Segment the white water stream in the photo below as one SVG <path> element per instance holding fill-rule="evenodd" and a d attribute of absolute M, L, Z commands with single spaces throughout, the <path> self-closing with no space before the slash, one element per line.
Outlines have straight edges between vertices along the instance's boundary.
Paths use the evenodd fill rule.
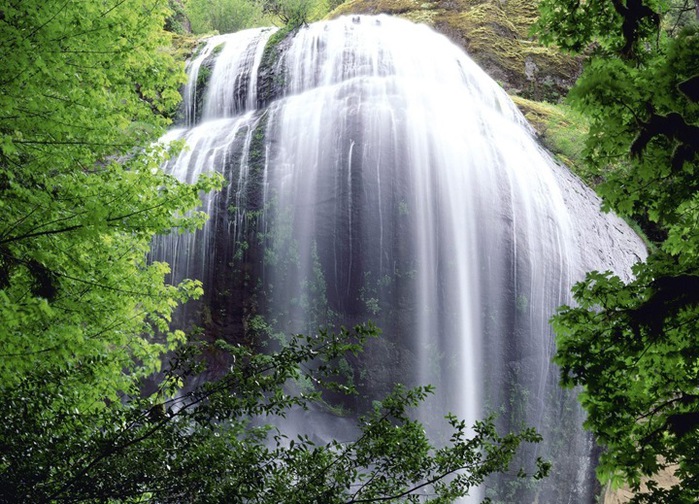
<path fill-rule="evenodd" d="M 525 120 L 508 97 L 461 49 L 426 27 L 395 18 L 362 16 L 312 24 L 281 45 L 280 56 L 267 68 L 260 68 L 264 46 L 272 30 L 254 30 L 213 37 L 189 66 L 190 78 L 185 91 L 185 128 L 173 131 L 169 137 L 183 136 L 191 147 L 167 168 L 184 181 L 212 169 L 227 175 L 228 189 L 206 202 L 212 218 L 202 234 L 172 237 L 157 244 L 156 255 L 170 260 L 175 278 L 202 278 L 207 292 L 202 317 L 217 334 L 234 340 L 248 335 L 251 319 L 261 315 L 277 332 L 315 331 L 321 325 L 349 325 L 373 318 L 384 331 L 383 339 L 371 345 L 354 378 L 367 394 L 382 395 L 396 382 L 437 385 L 440 394 L 420 415 L 429 423 L 449 409 L 470 423 L 491 411 L 500 411 L 504 428 L 535 425 L 547 440 L 527 454 L 553 458 L 553 474 L 541 488 L 519 494 L 517 499 L 579 503 L 591 501 L 591 440 L 581 431 L 582 416 L 572 396 L 557 389 L 557 370 L 550 364 L 554 340 L 547 322 L 557 306 L 569 301 L 570 286 L 592 268 L 628 272 L 631 264 L 644 255 L 642 243 L 618 218 L 598 212 L 598 199 L 563 167 L 557 166 L 539 146 Z M 319 429 L 333 430 L 332 420 L 321 420 Z M 263 97 L 256 83 L 269 82 Z M 201 78 L 202 68 L 207 68 L 209 79 Z"/>

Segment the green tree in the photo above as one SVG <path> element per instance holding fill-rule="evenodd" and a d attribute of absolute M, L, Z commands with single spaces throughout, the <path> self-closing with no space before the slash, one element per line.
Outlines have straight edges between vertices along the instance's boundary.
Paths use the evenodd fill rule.
<path fill-rule="evenodd" d="M 165 30 L 179 35 L 183 35 L 188 32 L 191 32 L 191 23 L 187 16 L 184 6 L 184 0 L 168 0 L 168 5 L 170 12 L 166 18 L 164 26 Z"/>
<path fill-rule="evenodd" d="M 284 25 L 291 28 L 297 28 L 313 20 L 315 14 L 321 9 L 326 10 L 326 6 L 320 6 L 318 0 L 263 0 L 262 3 L 264 11 L 269 14 L 279 18 Z"/>
<path fill-rule="evenodd" d="M 36 406 L 33 410 L 7 409 L 8 420 L 22 411 L 26 415 L 15 431 L 4 431 L 0 444 L 0 477 L 4 483 L 14 464 L 9 455 L 26 435 L 36 440 L 21 456 L 33 464 L 52 446 L 40 443 L 42 429 L 49 436 L 74 436 L 66 417 L 76 417 L 91 432 L 105 427 L 99 420 L 108 404 L 118 404 L 124 392 L 133 389 L 141 378 L 160 368 L 162 353 L 183 339 L 182 333 L 168 329 L 172 307 L 201 291 L 193 281 L 174 286 L 164 283 L 168 265 L 147 263 L 146 256 L 153 236 L 175 228 L 193 230 L 205 217 L 192 211 L 199 204 L 199 191 L 212 189 L 215 179 L 210 178 L 192 186 L 179 183 L 159 170 L 166 152 L 162 146 L 145 147 L 162 131 L 179 100 L 178 87 L 184 81 L 183 66 L 168 54 L 169 39 L 161 29 L 167 12 L 161 0 L 67 2 L 55 0 L 5 1 L 0 9 L 0 52 L 3 72 L 0 78 L 0 372 L 0 394 Z M 54 469 L 45 462 L 41 469 L 47 474 Z M 33 395 L 16 395 L 24 390 Z"/>
<path fill-rule="evenodd" d="M 605 447 L 597 472 L 603 480 L 627 481 L 638 493 L 633 502 L 696 502 L 699 497 L 699 347 L 696 336 L 699 323 L 699 195 L 696 174 L 699 169 L 699 35 L 695 20 L 679 31 L 664 16 L 668 9 L 683 3 L 658 0 L 594 0 L 584 2 L 542 0 L 538 31 L 544 39 L 573 51 L 593 50 L 577 85 L 570 91 L 569 102 L 590 117 L 591 126 L 586 145 L 586 160 L 604 182 L 598 187 L 606 208 L 639 222 L 649 237 L 649 257 L 635 266 L 633 281 L 625 282 L 610 273 L 593 272 L 573 289 L 577 307 L 563 307 L 553 319 L 559 349 L 554 360 L 560 365 L 563 385 L 582 385 L 580 400 L 588 414 L 586 425 Z M 651 478 L 660 470 L 676 463 L 680 484 L 668 489 L 660 489 Z M 651 477 L 647 490 L 639 491 L 642 476 Z"/>
<path fill-rule="evenodd" d="M 197 292 L 198 287 L 189 281 L 176 288 L 163 283 L 167 265 L 145 263 L 151 236 L 174 228 L 193 229 L 205 216 L 185 213 L 197 206 L 199 191 L 212 188 L 211 179 L 192 187 L 178 182 L 158 169 L 165 153 L 163 146 L 144 148 L 168 122 L 166 118 L 179 101 L 177 88 L 183 81 L 182 67 L 165 51 L 168 41 L 161 29 L 166 12 L 159 1 L 68 2 L 23 0 L 6 4 L 1 12 L 0 35 L 3 75 L 0 81 L 0 198 L 3 217 L 0 226 L 0 346 L 0 381 L 9 388 L 46 365 L 79 366 L 89 360 L 100 360 L 103 373 L 94 366 L 92 381 L 74 384 L 82 406 L 101 398 L 115 398 L 116 391 L 142 373 L 157 369 L 162 351 L 183 336 L 166 328 L 173 306 Z M 138 360 L 140 372 L 121 373 Z M 161 333 L 161 344 L 153 344 L 148 336 Z"/>
<path fill-rule="evenodd" d="M 186 13 L 191 22 L 192 31 L 198 34 L 216 31 L 220 33 L 231 33 L 248 28 L 265 25 L 267 21 L 264 16 L 261 3 L 255 0 L 189 0 L 186 4 Z"/>

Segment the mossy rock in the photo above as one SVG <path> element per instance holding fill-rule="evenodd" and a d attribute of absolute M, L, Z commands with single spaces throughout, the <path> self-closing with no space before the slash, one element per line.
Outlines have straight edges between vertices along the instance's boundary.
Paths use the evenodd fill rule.
<path fill-rule="evenodd" d="M 540 45 L 528 32 L 538 16 L 536 1 L 526 0 L 438 0 L 432 1 L 410 0 L 348 0 L 331 13 L 330 17 L 353 14 L 374 14 L 383 13 L 400 16 L 413 21 L 425 23 L 463 47 L 478 64 L 510 93 L 536 100 L 557 101 L 572 86 L 580 71 L 580 61 L 551 48 Z"/>
<path fill-rule="evenodd" d="M 564 116 L 563 112 L 556 106 L 546 103 L 529 100 L 518 96 L 512 96 L 512 100 L 517 106 L 537 133 L 538 137 L 544 137 L 547 133 L 552 122 L 557 119 L 563 120 Z"/>
<path fill-rule="evenodd" d="M 171 35 L 172 39 L 171 49 L 173 55 L 177 60 L 184 61 L 192 57 L 195 52 L 202 42 L 202 38 L 189 33 L 179 34 L 174 33 Z"/>
<path fill-rule="evenodd" d="M 298 29 L 286 26 L 280 29 L 270 36 L 266 45 L 262 57 L 257 81 L 258 97 L 257 104 L 258 108 L 264 108 L 275 99 L 279 98 L 282 94 L 286 77 L 284 68 L 280 68 L 278 63 L 282 56 L 288 49 L 291 43 L 293 36 Z"/>
<path fill-rule="evenodd" d="M 588 168 L 584 159 L 585 143 L 589 129 L 589 120 L 566 104 L 555 104 L 532 101 L 516 96 L 511 96 L 514 102 L 525 116 L 528 121 L 535 130 L 542 145 L 562 163 L 569 167 L 589 185 L 593 187 L 601 181 L 597 173 Z"/>

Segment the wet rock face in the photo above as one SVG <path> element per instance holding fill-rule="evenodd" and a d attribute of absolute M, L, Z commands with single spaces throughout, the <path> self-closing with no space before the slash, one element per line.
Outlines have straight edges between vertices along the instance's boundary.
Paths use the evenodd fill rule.
<path fill-rule="evenodd" d="M 286 78 L 285 66 L 278 64 L 288 50 L 293 40 L 294 31 L 291 32 L 281 31 L 271 37 L 266 46 L 263 55 L 257 79 L 258 97 L 257 102 L 258 108 L 262 109 L 266 107 L 273 101 L 283 96 Z"/>
<path fill-rule="evenodd" d="M 556 101 L 565 94 L 575 81 L 581 69 L 580 60 L 539 44 L 529 35 L 529 31 L 537 16 L 536 2 L 529 0 L 439 0 L 427 2 L 416 0 L 349 0 L 336 9 L 331 15 L 388 13 L 429 25 L 465 49 L 469 54 L 487 73 L 510 93 L 536 100 Z"/>
<path fill-rule="evenodd" d="M 206 93 L 216 60 L 217 54 L 212 53 L 203 60 L 197 76 L 195 94 L 195 113 L 194 122 L 198 122 L 201 118 Z"/>
<path fill-rule="evenodd" d="M 390 16 L 353 16 L 308 26 L 291 35 L 260 29 L 212 38 L 191 66 L 186 98 L 189 123 L 170 134 L 190 145 L 165 167 L 176 178 L 189 181 L 212 169 L 225 176 L 226 188 L 204 198 L 204 209 L 211 217 L 199 234 L 169 236 L 156 244 L 154 256 L 171 263 L 173 280 L 200 278 L 206 291 L 196 313 L 183 313 L 179 320 L 202 326 L 206 338 L 271 348 L 290 333 L 310 334 L 372 320 L 384 331 L 381 339 L 370 343 L 362 356 L 344 363 L 343 377 L 358 385 L 367 403 L 386 394 L 394 383 L 436 385 L 438 393 L 419 414 L 428 419 L 448 410 L 470 423 L 490 412 L 500 412 L 504 431 L 524 425 L 538 426 L 547 441 L 523 455 L 523 461 L 541 455 L 554 461 L 554 472 L 541 489 L 521 488 L 507 480 L 490 487 L 501 502 L 591 502 L 594 452 L 573 395 L 557 387 L 558 370 L 550 363 L 554 341 L 547 321 L 559 305 L 569 302 L 570 287 L 589 269 L 625 271 L 643 253 L 642 246 L 619 220 L 599 213 L 599 201 L 575 176 L 553 162 L 533 138 L 530 126 L 505 93 L 461 49 L 430 29 Z M 206 59 L 222 43 L 201 104 L 197 106 L 198 73 L 207 73 Z M 324 438 L 337 433 L 335 423 L 315 418 L 314 434 Z M 214 371 L 226 368 L 225 355 L 211 354 Z M 522 64 L 524 78 L 537 76 L 538 63 Z M 518 30 L 508 24 L 499 33 L 504 37 Z M 463 13 L 456 1 L 452 13 Z"/>

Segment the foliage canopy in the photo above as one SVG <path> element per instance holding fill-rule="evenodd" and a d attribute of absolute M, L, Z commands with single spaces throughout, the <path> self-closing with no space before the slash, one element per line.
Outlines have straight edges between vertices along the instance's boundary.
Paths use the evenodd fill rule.
<path fill-rule="evenodd" d="M 192 31 L 198 34 L 216 31 L 220 33 L 232 33 L 244 29 L 267 24 L 267 20 L 264 18 L 262 5 L 258 1 L 246 0 L 189 0 L 186 5 L 186 12 L 191 23 Z"/>
<path fill-rule="evenodd" d="M 145 263 L 151 236 L 175 228 L 192 229 L 202 222 L 203 215 L 185 213 L 197 205 L 199 191 L 213 188 L 211 179 L 194 186 L 182 185 L 158 169 L 164 154 L 163 147 L 142 148 L 167 122 L 165 115 L 178 104 L 177 86 L 182 82 L 183 70 L 163 48 L 168 42 L 160 28 L 165 12 L 156 0 L 141 2 L 89 2 L 79 5 L 62 2 L 11 2 L 2 11 L 0 44 L 5 72 L 0 83 L 0 201 L 3 217 L 0 227 L 0 336 L 2 360 L 0 376 L 3 386 L 12 387 L 29 375 L 60 362 L 61 366 L 81 366 L 85 361 L 98 362 L 90 381 L 73 383 L 81 407 L 101 397 L 116 399 L 115 392 L 142 373 L 157 369 L 160 353 L 183 335 L 167 330 L 171 307 L 199 291 L 191 281 L 176 287 L 163 284 L 167 265 Z M 151 335 L 162 332 L 162 344 L 154 345 L 141 335 Z M 117 371 L 133 369 L 134 358 L 140 362 L 141 371 L 130 375 Z"/>
<path fill-rule="evenodd" d="M 297 28 L 326 14 L 330 7 L 325 0 L 188 0 L 186 4 L 186 13 L 191 22 L 192 31 L 198 34 L 216 31 L 220 33 L 231 33 L 248 28 L 269 25 L 280 22 L 291 29 Z"/>
<path fill-rule="evenodd" d="M 563 307 L 553 319 L 559 348 L 555 360 L 560 365 L 564 385 L 583 385 L 580 400 L 588 413 L 587 426 L 606 448 L 597 471 L 603 479 L 627 481 L 638 493 L 632 502 L 696 502 L 699 497 L 699 351 L 696 337 L 699 320 L 699 195 L 696 177 L 699 166 L 699 37 L 696 20 L 675 33 L 663 30 L 667 9 L 688 3 L 650 0 L 595 0 L 588 2 L 557 2 L 545 0 L 540 3 L 542 15 L 538 28 L 545 38 L 569 50 L 582 51 L 592 44 L 592 55 L 568 100 L 592 120 L 586 146 L 586 160 L 604 182 L 598 188 L 606 208 L 638 221 L 651 239 L 649 257 L 634 267 L 635 278 L 627 283 L 611 273 L 592 272 L 574 290 L 577 307 Z M 668 489 L 659 488 L 652 478 L 660 469 L 676 464 L 680 484 Z M 645 492 L 640 492 L 641 477 L 652 477 Z"/>

